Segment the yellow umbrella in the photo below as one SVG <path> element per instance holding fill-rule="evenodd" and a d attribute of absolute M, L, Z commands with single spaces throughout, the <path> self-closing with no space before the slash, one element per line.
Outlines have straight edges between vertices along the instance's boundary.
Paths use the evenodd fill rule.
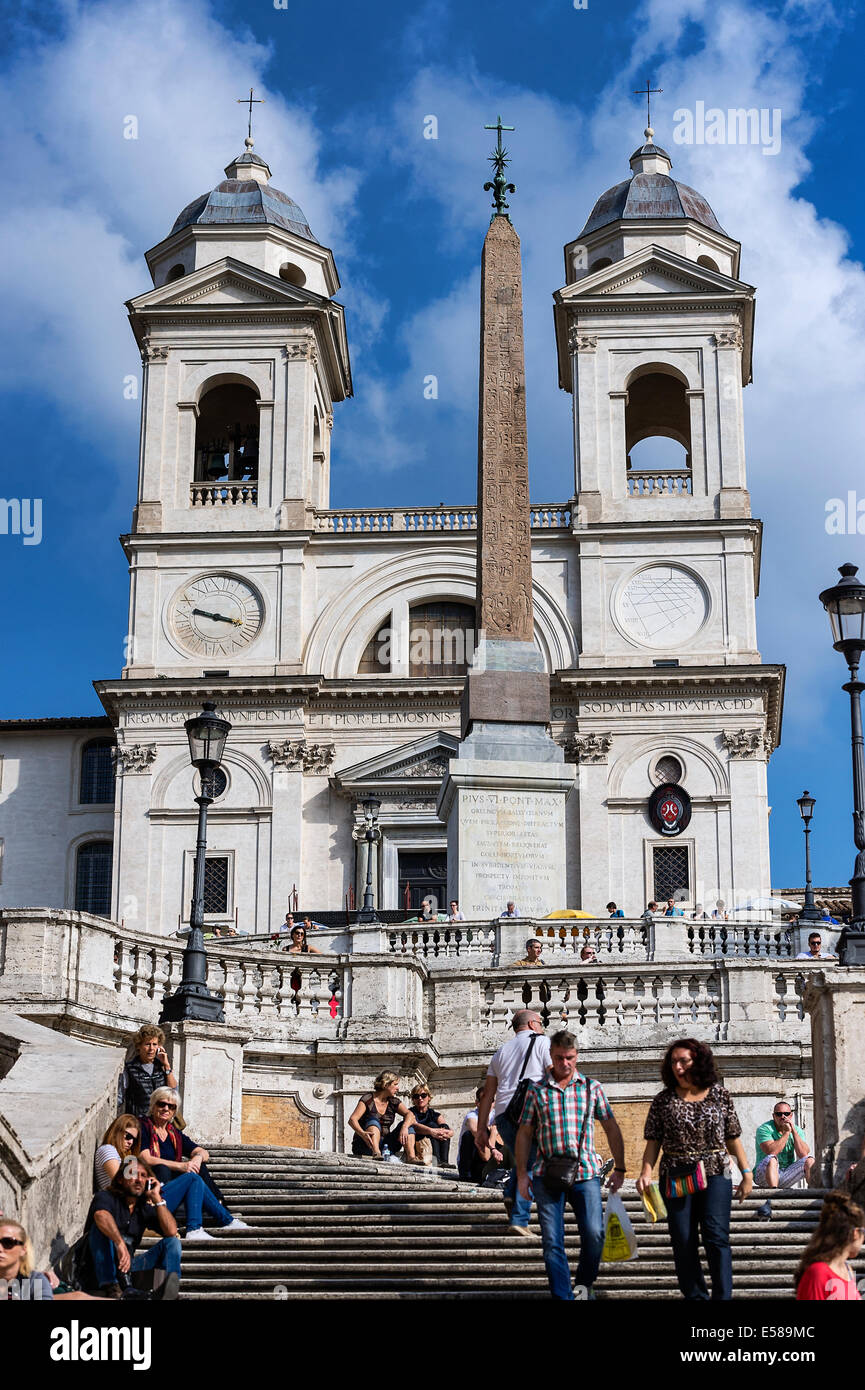
<path fill-rule="evenodd" d="M 594 919 L 595 915 L 579 909 L 561 909 L 548 914 L 544 920 L 557 919 L 571 919 L 575 918 L 584 919 Z"/>

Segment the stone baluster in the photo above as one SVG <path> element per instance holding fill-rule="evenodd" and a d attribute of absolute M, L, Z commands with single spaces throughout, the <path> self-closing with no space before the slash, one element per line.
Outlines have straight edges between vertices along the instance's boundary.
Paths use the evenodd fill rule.
<path fill-rule="evenodd" d="M 279 1019 L 284 1019 L 293 1016 L 294 1012 L 290 979 L 293 968 L 287 964 L 280 963 L 276 968 L 277 981 L 276 996 L 276 1005 Z"/>
<path fill-rule="evenodd" d="M 134 957 L 133 948 L 121 939 L 118 943 L 118 951 L 115 963 L 115 988 L 122 997 L 128 997 L 132 992 L 132 981 L 134 973 Z"/>

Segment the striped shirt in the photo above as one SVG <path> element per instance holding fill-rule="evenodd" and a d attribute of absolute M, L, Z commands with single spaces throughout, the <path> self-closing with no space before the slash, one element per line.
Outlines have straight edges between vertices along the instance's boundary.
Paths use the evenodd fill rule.
<path fill-rule="evenodd" d="M 600 1175 L 604 1159 L 594 1151 L 594 1119 L 613 1119 L 613 1113 L 602 1086 L 576 1072 L 571 1082 L 564 1089 L 549 1079 L 530 1085 L 519 1123 L 534 1125 L 539 1156 L 534 1169 L 536 1176 L 543 1173 L 545 1159 L 561 1156 L 577 1158 L 581 1133 L 585 1117 L 585 1129 L 576 1181 L 585 1181 Z M 591 1101 L 586 1118 L 587 1100 Z"/>

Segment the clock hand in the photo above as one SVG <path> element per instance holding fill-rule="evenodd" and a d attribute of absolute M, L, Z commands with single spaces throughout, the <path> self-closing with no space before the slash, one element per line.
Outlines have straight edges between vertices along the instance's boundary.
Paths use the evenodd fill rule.
<path fill-rule="evenodd" d="M 196 608 L 191 610 L 194 615 L 205 617 L 212 620 L 227 622 L 237 626 L 242 626 L 242 620 L 230 617 L 217 613 L 212 613 Z"/>

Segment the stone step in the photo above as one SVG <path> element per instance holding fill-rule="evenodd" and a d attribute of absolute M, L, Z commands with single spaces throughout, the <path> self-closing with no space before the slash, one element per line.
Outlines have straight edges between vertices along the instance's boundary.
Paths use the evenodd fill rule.
<path fill-rule="evenodd" d="M 210 1167 L 232 1210 L 250 1223 L 250 1231 L 217 1233 L 215 1243 L 184 1244 L 182 1299 L 378 1298 L 506 1300 L 549 1297 L 540 1240 L 522 1241 L 508 1234 L 501 1191 L 457 1182 L 455 1171 L 359 1160 L 346 1155 L 320 1155 L 262 1147 L 222 1146 L 211 1151 Z M 730 1241 L 734 1249 L 734 1297 L 790 1299 L 794 1270 L 819 1214 L 822 1193 L 800 1189 L 773 1195 L 773 1221 L 759 1222 L 756 1212 L 769 1195 L 764 1191 L 733 1209 Z M 639 1256 L 631 1261 L 602 1268 L 597 1290 L 599 1298 L 679 1299 L 666 1223 L 650 1224 L 632 1186 L 622 1194 L 637 1235 Z M 571 1212 L 566 1213 L 566 1250 L 575 1271 L 579 1242 Z"/>

